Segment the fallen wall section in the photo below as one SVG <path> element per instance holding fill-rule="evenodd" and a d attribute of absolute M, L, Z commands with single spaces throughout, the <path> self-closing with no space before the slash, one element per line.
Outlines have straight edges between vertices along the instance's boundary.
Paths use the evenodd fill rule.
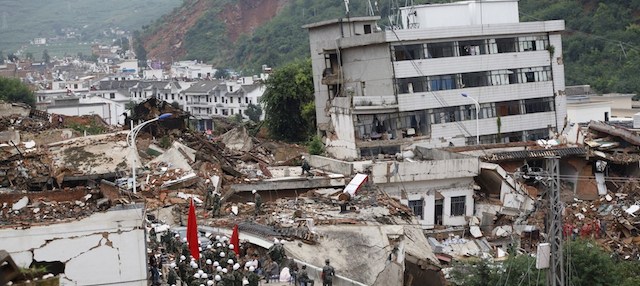
<path fill-rule="evenodd" d="M 64 273 L 61 273 L 61 285 L 94 285 L 98 284 L 127 285 L 147 285 L 145 231 L 143 225 L 144 209 L 142 205 L 117 206 L 106 212 L 96 213 L 84 219 L 70 222 L 31 227 L 26 229 L 0 229 L 0 241 L 2 241 L 2 248 L 9 252 L 19 267 L 28 267 L 33 261 L 44 262 L 54 262 L 58 261 L 64 263 Z"/>

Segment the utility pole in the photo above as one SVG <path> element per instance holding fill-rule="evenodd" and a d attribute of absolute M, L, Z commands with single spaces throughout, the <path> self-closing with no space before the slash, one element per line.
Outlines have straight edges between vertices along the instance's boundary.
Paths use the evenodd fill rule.
<path fill-rule="evenodd" d="M 560 198 L 559 165 L 559 157 L 555 156 L 546 158 L 547 176 L 547 183 L 549 199 L 549 204 L 548 221 L 549 225 L 548 232 L 548 240 L 551 246 L 550 265 L 548 275 L 548 285 L 553 286 L 565 286 L 563 255 L 562 218 L 562 204 Z"/>

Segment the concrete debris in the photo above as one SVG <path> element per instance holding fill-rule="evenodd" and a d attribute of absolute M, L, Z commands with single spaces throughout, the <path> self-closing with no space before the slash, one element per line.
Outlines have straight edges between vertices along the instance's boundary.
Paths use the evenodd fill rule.
<path fill-rule="evenodd" d="M 238 151 L 247 152 L 253 149 L 253 144 L 252 139 L 249 135 L 245 127 L 238 127 L 229 131 L 221 136 L 221 141 L 225 144 L 226 148 L 234 151 Z"/>
<path fill-rule="evenodd" d="M 17 210 L 21 210 L 22 208 L 26 207 L 29 201 L 29 198 L 25 196 L 26 197 L 23 197 L 12 205 L 12 210 L 17 211 Z"/>

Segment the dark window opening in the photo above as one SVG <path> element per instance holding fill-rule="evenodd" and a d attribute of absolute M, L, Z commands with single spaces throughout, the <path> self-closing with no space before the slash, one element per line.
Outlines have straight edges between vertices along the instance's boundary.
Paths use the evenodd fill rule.
<path fill-rule="evenodd" d="M 552 111 L 554 110 L 553 105 L 553 99 L 549 97 L 545 98 L 541 98 L 531 99 L 524 100 L 525 113 L 530 113 L 547 112 Z"/>
<path fill-rule="evenodd" d="M 422 59 L 424 58 L 423 53 L 424 55 L 422 44 L 417 44 L 415 45 L 410 45 L 394 46 L 394 55 L 396 61 L 411 60 Z"/>
<path fill-rule="evenodd" d="M 465 214 L 465 210 L 466 196 L 459 196 L 457 197 L 451 197 L 451 216 L 464 216 Z"/>
<path fill-rule="evenodd" d="M 496 44 L 498 52 L 499 53 L 505 53 L 516 52 L 517 50 L 517 42 L 516 38 L 504 38 L 500 39 L 496 39 Z"/>
<path fill-rule="evenodd" d="M 364 25 L 364 33 L 366 34 L 370 34 L 372 31 L 371 26 L 369 23 L 368 25 Z"/>
<path fill-rule="evenodd" d="M 424 79 L 423 77 L 418 77 L 414 78 L 408 78 L 398 79 L 398 92 L 401 93 L 409 93 L 422 92 L 426 91 Z"/>
<path fill-rule="evenodd" d="M 408 203 L 409 208 L 411 209 L 416 217 L 419 217 L 420 220 L 424 220 L 424 200 L 420 199 L 422 200 L 410 200 Z"/>
<path fill-rule="evenodd" d="M 442 75 L 440 76 L 432 76 L 428 77 L 429 85 L 431 91 L 446 90 L 456 89 L 458 88 L 456 82 L 456 76 L 454 75 Z"/>
<path fill-rule="evenodd" d="M 455 54 L 455 46 L 454 42 L 445 42 L 443 43 L 431 43 L 427 44 L 428 56 L 430 58 L 453 57 Z"/>
<path fill-rule="evenodd" d="M 489 76 L 484 72 L 475 72 L 473 73 L 468 73 L 462 74 L 462 84 L 466 87 L 478 87 L 490 85 L 488 83 Z"/>
<path fill-rule="evenodd" d="M 511 101 L 499 102 L 495 103 L 497 114 L 499 116 L 519 115 L 520 113 L 520 106 L 519 101 L 515 100 L 517 101 Z"/>
<path fill-rule="evenodd" d="M 534 72 L 525 72 L 526 82 L 535 82 L 535 77 Z"/>

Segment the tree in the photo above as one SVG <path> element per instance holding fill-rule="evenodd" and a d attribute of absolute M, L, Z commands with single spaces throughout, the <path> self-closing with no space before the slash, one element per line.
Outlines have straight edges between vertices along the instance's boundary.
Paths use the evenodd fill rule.
<path fill-rule="evenodd" d="M 180 102 L 175 101 L 174 100 L 171 104 L 172 107 L 176 109 L 182 109 L 179 103 Z"/>
<path fill-rule="evenodd" d="M 20 102 L 35 106 L 35 97 L 32 91 L 28 87 L 27 85 L 23 84 L 20 80 L 16 79 L 0 77 L 0 100 L 8 102 Z"/>
<path fill-rule="evenodd" d="M 217 69 L 215 73 L 214 74 L 214 78 L 219 79 L 224 79 L 229 77 L 229 73 L 227 69 Z"/>
<path fill-rule="evenodd" d="M 42 60 L 46 63 L 50 63 L 50 56 L 47 49 L 45 49 L 42 54 Z"/>
<path fill-rule="evenodd" d="M 10 53 L 7 57 L 7 58 L 10 62 L 14 62 L 15 63 L 19 61 L 18 55 L 17 57 L 14 53 Z"/>
<path fill-rule="evenodd" d="M 314 155 L 320 155 L 324 153 L 324 145 L 321 140 L 319 136 L 313 136 L 312 140 L 309 142 L 308 146 L 308 150 L 309 154 Z"/>
<path fill-rule="evenodd" d="M 34 59 L 33 54 L 32 52 L 27 52 L 25 56 L 25 58 L 29 60 L 33 60 Z"/>
<path fill-rule="evenodd" d="M 309 123 L 302 117 L 302 110 L 303 106 L 314 99 L 313 93 L 314 91 L 313 85 L 310 59 L 305 59 L 292 62 L 276 70 L 266 82 L 266 89 L 265 93 L 261 99 L 265 107 L 266 121 L 267 127 L 271 136 L 276 139 L 296 142 L 305 141 L 314 130 L 309 130 Z"/>
<path fill-rule="evenodd" d="M 248 106 L 246 111 L 245 112 L 245 113 L 251 121 L 255 122 L 259 122 L 262 114 L 262 110 L 260 106 L 259 105 L 255 105 L 251 103 Z"/>

